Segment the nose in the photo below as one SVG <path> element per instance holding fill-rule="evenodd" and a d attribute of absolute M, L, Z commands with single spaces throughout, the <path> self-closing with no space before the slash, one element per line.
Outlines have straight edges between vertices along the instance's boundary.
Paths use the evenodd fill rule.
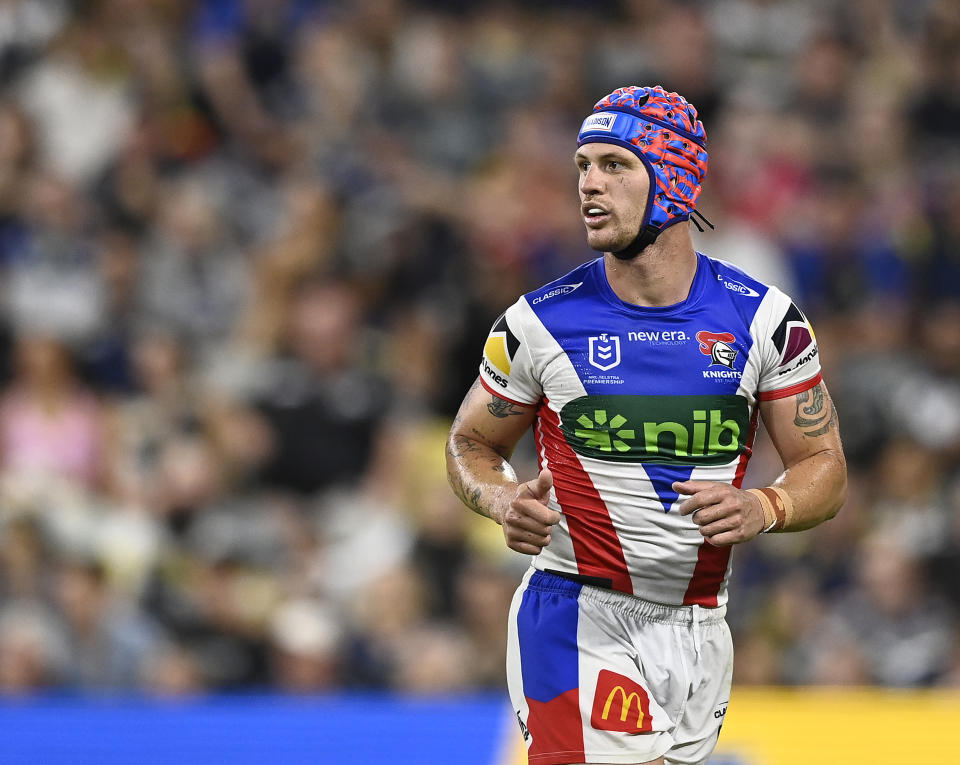
<path fill-rule="evenodd" d="M 602 192 L 602 177 L 600 172 L 596 166 L 591 163 L 586 172 L 582 173 L 579 182 L 579 189 L 583 197 Z"/>

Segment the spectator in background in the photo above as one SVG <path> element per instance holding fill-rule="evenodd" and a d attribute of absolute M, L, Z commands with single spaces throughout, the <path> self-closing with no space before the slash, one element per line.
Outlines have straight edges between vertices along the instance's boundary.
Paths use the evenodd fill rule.
<path fill-rule="evenodd" d="M 188 694 L 233 687 L 500 687 L 502 591 L 525 565 L 436 497 L 443 467 L 433 461 L 489 327 L 514 296 L 583 260 L 582 236 L 568 214 L 574 170 L 568 164 L 568 138 L 589 95 L 625 82 L 655 82 L 690 96 L 711 125 L 711 183 L 702 209 L 718 226 L 700 245 L 799 293 L 822 340 L 850 458 L 851 500 L 835 521 L 788 547 L 769 539 L 741 552 L 730 620 L 742 653 L 740 682 L 957 682 L 959 662 L 924 644 L 918 672 L 883 672 L 858 642 L 868 613 L 888 635 L 894 621 L 866 586 L 868 530 L 881 524 L 893 557 L 937 591 L 947 616 L 960 615 L 952 491 L 960 463 L 960 267 L 958 3 L 725 0 L 716 3 L 604 2 L 604 13 L 577 4 L 192 0 L 171 2 L 7 0 L 0 5 L 0 679 L 4 692 L 76 686 L 80 642 L 57 595 L 62 569 L 76 600 L 158 629 L 130 682 L 151 693 Z M 295 647 L 307 670 L 288 672 L 276 626 L 289 603 L 310 603 L 313 642 Z M 751 468 L 776 474 L 780 465 L 760 436 Z M 336 672 L 329 673 L 321 628 L 337 621 Z M 75 571 L 77 560 L 99 561 L 102 586 Z M 486 584 L 475 587 L 463 577 L 479 570 Z M 535 460 L 530 442 L 516 456 Z"/>
<path fill-rule="evenodd" d="M 13 479 L 40 481 L 63 480 L 91 490 L 103 479 L 104 436 L 102 410 L 96 398 L 75 376 L 69 352 L 61 342 L 51 337 L 23 335 L 17 344 L 17 371 L 13 383 L 0 400 L 0 470 Z"/>

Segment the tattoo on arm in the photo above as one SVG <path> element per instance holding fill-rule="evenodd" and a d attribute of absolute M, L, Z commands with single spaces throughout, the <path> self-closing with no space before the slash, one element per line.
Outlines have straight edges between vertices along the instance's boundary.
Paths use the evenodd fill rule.
<path fill-rule="evenodd" d="M 519 415 L 525 413 L 524 409 L 494 395 L 491 395 L 491 401 L 487 406 L 488 411 L 494 416 L 498 418 L 505 418 L 511 415 Z"/>
<path fill-rule="evenodd" d="M 837 426 L 837 418 L 836 411 L 829 397 L 824 395 L 823 385 L 819 384 L 810 390 L 802 392 L 797 395 L 797 408 L 794 423 L 807 437 L 815 437 L 823 435 Z"/>

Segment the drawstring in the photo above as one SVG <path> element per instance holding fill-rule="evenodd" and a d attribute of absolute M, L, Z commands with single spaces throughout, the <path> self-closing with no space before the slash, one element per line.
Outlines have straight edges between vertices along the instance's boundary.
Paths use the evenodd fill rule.
<path fill-rule="evenodd" d="M 699 221 L 693 217 L 695 215 L 707 225 L 711 230 L 715 230 L 715 226 L 698 210 L 695 209 L 691 211 L 690 219 L 702 234 L 705 230 Z"/>
<path fill-rule="evenodd" d="M 692 611 L 693 641 L 698 663 L 701 659 L 701 643 L 700 626 L 702 619 L 702 607 L 698 604 L 692 604 Z"/>

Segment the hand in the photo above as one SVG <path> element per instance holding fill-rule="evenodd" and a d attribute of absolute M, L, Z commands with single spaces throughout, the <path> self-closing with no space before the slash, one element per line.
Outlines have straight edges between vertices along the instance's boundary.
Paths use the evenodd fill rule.
<path fill-rule="evenodd" d="M 715 546 L 727 546 L 749 540 L 758 535 L 764 528 L 764 514 L 759 499 L 751 493 L 724 483 L 701 481 L 674 482 L 672 488 L 680 494 L 689 496 L 678 508 L 680 515 L 691 515 L 707 542 Z"/>
<path fill-rule="evenodd" d="M 547 499 L 553 484 L 552 473 L 544 467 L 537 479 L 523 483 L 518 488 L 515 496 L 503 516 L 501 523 L 508 548 L 524 554 L 537 555 L 551 541 L 550 530 L 562 518 L 561 513 L 547 507 Z"/>

